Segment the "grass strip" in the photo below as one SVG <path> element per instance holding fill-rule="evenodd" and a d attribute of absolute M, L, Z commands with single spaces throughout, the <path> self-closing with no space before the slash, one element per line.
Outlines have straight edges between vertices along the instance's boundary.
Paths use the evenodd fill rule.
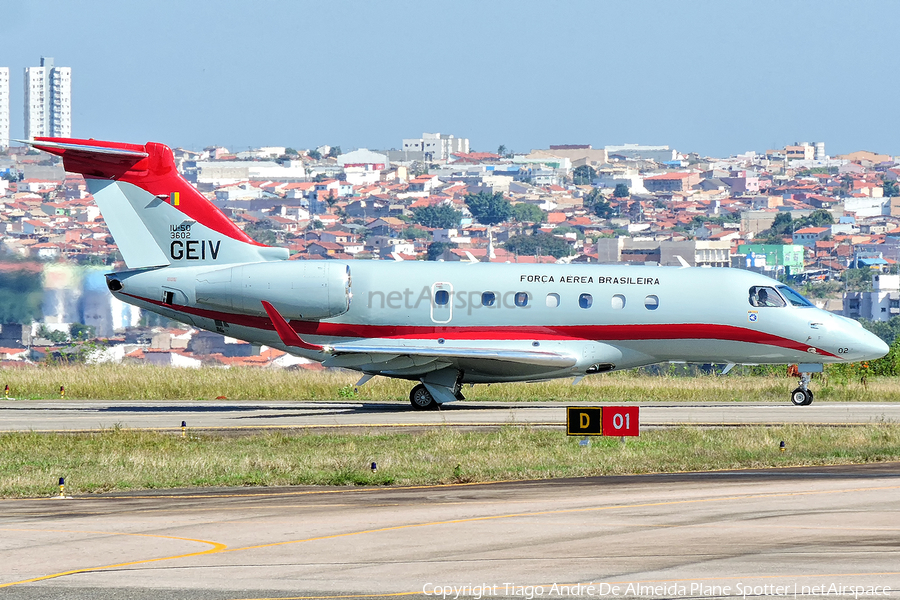
<path fill-rule="evenodd" d="M 732 429 L 683 428 L 647 431 L 623 444 L 618 438 L 593 438 L 587 447 L 557 431 L 508 426 L 494 432 L 468 432 L 443 429 L 408 434 L 366 435 L 270 433 L 247 437 L 197 436 L 188 437 L 143 431 L 109 430 L 88 434 L 9 433 L 0 435 L 0 494 L 4 497 L 30 497 L 54 495 L 58 478 L 66 477 L 68 493 L 220 486 L 335 485 L 407 485 L 648 473 L 900 461 L 900 424 L 875 424 L 842 428 L 819 428 L 802 425 Z M 786 442 L 786 452 L 780 452 L 779 442 Z M 370 463 L 377 462 L 378 470 L 372 473 Z"/>
<path fill-rule="evenodd" d="M 320 372 L 241 368 L 225 369 L 210 367 L 195 369 L 177 369 L 144 365 L 103 365 L 45 366 L 0 371 L 0 386 L 9 385 L 11 397 L 18 399 L 59 399 L 60 386 L 65 386 L 65 398 L 88 400 L 211 400 L 222 397 L 232 400 L 354 400 L 363 402 L 406 401 L 413 382 L 378 377 L 357 390 L 352 386 L 360 378 L 358 373 L 331 370 Z M 590 376 L 574 387 L 571 379 L 534 383 L 516 383 L 467 387 L 463 391 L 468 399 L 482 401 L 578 401 L 611 402 L 621 401 L 652 402 L 787 402 L 790 391 L 797 386 L 797 379 L 775 375 L 759 376 L 732 374 L 725 376 L 658 376 L 620 372 Z M 817 376 L 812 380 L 816 401 L 900 401 L 900 385 L 892 377 L 869 377 L 865 385 L 857 379 Z"/>

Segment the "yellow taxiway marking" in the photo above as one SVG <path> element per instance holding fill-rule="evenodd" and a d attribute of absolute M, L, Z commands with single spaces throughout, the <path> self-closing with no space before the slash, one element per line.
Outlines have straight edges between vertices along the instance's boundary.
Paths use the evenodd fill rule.
<path fill-rule="evenodd" d="M 68 533 L 98 535 L 144 537 L 182 541 L 211 545 L 212 548 L 202 551 L 162 557 L 132 561 L 108 565 L 77 569 L 41 576 L 19 581 L 6 583 L 0 583 L 0 588 L 2 588 L 31 583 L 76 574 L 162 561 L 172 560 L 221 552 L 227 548 L 226 544 L 206 540 L 164 535 L 120 532 L 87 531 L 77 530 L 10 528 L 0 528 L 0 531 L 34 532 L 49 533 Z"/>
<path fill-rule="evenodd" d="M 831 490 L 761 494 L 667 501 L 661 502 L 551 510 L 503 514 L 410 524 L 301 539 L 227 549 L 222 552 L 235 552 L 333 539 L 367 534 L 435 526 L 490 521 L 495 520 L 564 514 L 595 512 L 611 510 L 641 508 L 742 500 L 846 493 L 900 489 L 900 485 L 892 486 Z"/>
<path fill-rule="evenodd" d="M 66 531 L 70 533 L 88 533 L 112 535 L 128 535 L 180 540 L 209 544 L 214 547 L 204 551 L 73 570 L 43 576 L 15 582 L 0 584 L 0 588 L 35 582 L 75 574 L 184 558 L 202 555 L 252 550 L 379 533 L 417 528 L 480 522 L 505 519 L 524 518 L 549 515 L 581 513 L 626 509 L 719 502 L 832 494 L 852 493 L 900 489 L 900 485 L 830 490 L 743 495 L 633 504 L 628 504 L 526 512 L 417 523 L 320 536 L 308 538 L 233 548 L 228 548 L 226 544 L 204 540 L 147 534 Z M 335 598 L 376 597 L 372 595 L 358 595 L 354 596 L 329 596 L 304 598 Z M 392 593 L 384 595 L 411 595 L 421 592 Z M 18 529 L 18 531 L 64 531 L 66 530 L 41 530 Z M 869 575 L 887 575 L 896 573 L 873 573 Z M 788 577 L 786 576 L 764 576 L 768 577 Z M 420 486 L 426 488 L 437 486 Z"/>

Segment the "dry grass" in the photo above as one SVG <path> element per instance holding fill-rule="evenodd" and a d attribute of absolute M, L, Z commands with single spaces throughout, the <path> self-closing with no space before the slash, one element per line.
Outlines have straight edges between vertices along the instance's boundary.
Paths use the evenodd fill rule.
<path fill-rule="evenodd" d="M 882 424 L 862 427 L 820 428 L 797 425 L 774 428 L 711 429 L 689 428 L 647 431 L 623 444 L 616 438 L 596 438 L 585 448 L 561 432 L 510 426 L 494 432 L 463 432 L 441 429 L 418 434 L 366 435 L 305 434 L 299 435 L 270 434 L 238 438 L 213 436 L 188 438 L 149 432 L 116 430 L 80 435 L 19 433 L 0 434 L 0 496 L 44 496 L 54 494 L 58 477 L 66 477 L 68 492 L 78 494 L 119 490 L 216 486 L 262 486 L 312 484 L 343 485 L 423 484 L 745 468 L 900 461 L 900 425 Z M 778 451 L 781 440 L 787 443 L 787 453 Z M 379 467 L 373 474 L 368 466 L 374 461 Z"/>
<path fill-rule="evenodd" d="M 355 392 L 352 387 L 359 377 L 358 373 L 339 371 L 322 372 L 217 368 L 183 369 L 130 365 L 97 365 L 93 366 L 41 366 L 29 369 L 4 369 L 0 374 L 0 386 L 9 384 L 12 397 L 23 399 L 59 399 L 59 387 L 65 386 L 66 398 L 110 400 L 210 400 L 221 396 L 236 400 L 329 400 L 354 399 L 367 402 L 388 401 L 405 401 L 413 383 L 377 377 Z M 574 387 L 569 379 L 537 383 L 481 385 L 465 389 L 464 393 L 470 400 L 493 401 L 570 401 L 708 402 L 754 401 L 783 403 L 797 380 L 784 377 L 739 375 L 684 377 L 637 375 L 628 372 L 590 376 Z M 895 379 L 871 377 L 865 387 L 857 381 L 845 382 L 814 380 L 813 387 L 817 401 L 900 401 L 900 387 Z"/>

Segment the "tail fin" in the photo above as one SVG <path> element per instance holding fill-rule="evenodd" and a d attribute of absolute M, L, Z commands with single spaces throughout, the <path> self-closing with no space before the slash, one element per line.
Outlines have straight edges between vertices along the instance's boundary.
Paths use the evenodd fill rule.
<path fill-rule="evenodd" d="M 173 265 L 221 264 L 288 259 L 288 250 L 263 245 L 249 237 L 177 172 L 172 151 L 166 145 L 152 142 L 142 145 L 78 139 L 38 137 L 28 143 L 36 148 L 63 157 L 65 171 L 83 174 L 92 193 L 128 267 L 133 268 Z"/>

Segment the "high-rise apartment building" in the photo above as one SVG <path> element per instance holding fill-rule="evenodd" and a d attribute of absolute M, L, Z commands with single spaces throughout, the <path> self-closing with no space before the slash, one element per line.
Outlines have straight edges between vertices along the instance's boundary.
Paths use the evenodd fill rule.
<path fill-rule="evenodd" d="M 25 138 L 30 139 L 41 136 L 64 137 L 71 137 L 71 69 L 67 67 L 54 67 L 53 58 L 41 57 L 41 67 L 25 67 Z"/>
<path fill-rule="evenodd" d="M 0 67 L 0 151 L 4 150 L 8 147 L 10 138 L 10 106 L 9 83 L 9 67 Z"/>

